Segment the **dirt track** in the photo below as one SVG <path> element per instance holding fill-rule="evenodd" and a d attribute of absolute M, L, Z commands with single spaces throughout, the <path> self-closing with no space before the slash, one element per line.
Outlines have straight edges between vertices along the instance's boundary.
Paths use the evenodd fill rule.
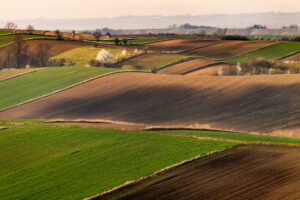
<path fill-rule="evenodd" d="M 45 98 L 34 101 L 26 104 L 0 113 L 0 118 L 34 118 L 80 120 L 106 120 L 144 124 L 154 126 L 208 128 L 249 132 L 259 132 L 263 133 L 293 125 L 300 124 L 300 75 L 248 76 L 226 77 L 203 76 L 187 77 L 183 76 L 128 72 L 106 76 Z"/>
<path fill-rule="evenodd" d="M 181 167 L 151 178 L 143 182 L 106 196 L 101 198 L 94 198 L 94 200 L 164 200 L 251 200 L 283 200 L 300 199 L 300 192 L 299 188 L 300 182 L 300 148 L 274 146 L 252 145 L 249 146 L 244 146 L 203 158 Z"/>

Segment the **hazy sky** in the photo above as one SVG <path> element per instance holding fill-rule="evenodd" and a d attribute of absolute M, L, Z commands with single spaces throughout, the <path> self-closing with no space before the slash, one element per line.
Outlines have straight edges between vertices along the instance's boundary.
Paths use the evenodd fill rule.
<path fill-rule="evenodd" d="M 291 12 L 300 11 L 300 0 L 216 0 L 0 0 L 0 19 L 13 19 L 36 18 L 86 18 L 111 17 L 129 15 L 154 15 L 158 14 L 165 15 L 169 15 L 188 14 L 195 15 L 219 13 L 242 13 L 265 12 Z"/>

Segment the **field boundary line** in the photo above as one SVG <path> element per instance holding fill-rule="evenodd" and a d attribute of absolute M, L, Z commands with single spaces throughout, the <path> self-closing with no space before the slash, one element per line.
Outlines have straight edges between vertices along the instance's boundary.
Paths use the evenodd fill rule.
<path fill-rule="evenodd" d="M 199 67 L 192 70 L 190 70 L 180 74 L 181 75 L 186 75 L 191 73 L 197 71 L 211 67 L 224 64 L 229 64 L 225 62 L 216 62 L 218 63 L 214 63 Z"/>
<path fill-rule="evenodd" d="M 34 102 L 41 99 L 51 96 L 55 94 L 57 94 L 81 85 L 95 80 L 100 78 L 104 78 L 104 77 L 116 74 L 127 73 L 152 73 L 150 72 L 145 72 L 134 70 L 130 71 L 131 70 L 127 71 L 120 71 L 112 72 L 105 74 L 100 75 L 83 81 L 79 82 L 67 87 L 50 93 L 33 99 L 29 100 L 13 106 L 13 107 L 6 108 L 2 110 L 0 110 L 0 113 L 6 111 L 10 110 L 15 108 L 29 103 Z"/>
<path fill-rule="evenodd" d="M 197 59 L 196 57 L 189 57 L 185 58 L 184 60 L 184 58 L 178 61 L 176 61 L 167 65 L 160 67 L 155 70 L 155 72 L 159 72 L 159 71 L 172 66 L 175 65 L 186 62 Z"/>
<path fill-rule="evenodd" d="M 6 79 L 0 80 L 0 83 L 5 81 L 10 80 L 14 78 L 15 78 L 25 75 L 40 71 L 48 69 L 46 68 L 41 68 L 43 69 L 32 70 L 34 71 L 25 72 L 21 74 L 11 77 Z"/>
<path fill-rule="evenodd" d="M 146 177 L 142 177 L 136 180 L 134 180 L 128 181 L 123 184 L 112 189 L 95 195 L 90 197 L 84 198 L 84 200 L 98 200 L 99 198 L 103 198 L 107 197 L 107 196 L 124 190 L 128 188 L 142 183 L 154 177 L 168 172 L 196 161 L 200 159 L 204 159 L 210 157 L 208 156 L 216 155 L 238 148 L 242 146 L 245 146 L 245 144 L 238 144 L 231 147 L 218 151 L 213 151 L 209 152 L 204 155 L 199 155 L 189 159 L 187 159 L 178 163 L 172 165 L 159 170 L 155 172 L 151 175 Z"/>
<path fill-rule="evenodd" d="M 284 60 L 282 59 L 288 58 L 295 55 L 300 53 L 300 51 L 297 51 L 297 52 L 284 56 L 280 58 L 278 59 L 280 60 Z"/>

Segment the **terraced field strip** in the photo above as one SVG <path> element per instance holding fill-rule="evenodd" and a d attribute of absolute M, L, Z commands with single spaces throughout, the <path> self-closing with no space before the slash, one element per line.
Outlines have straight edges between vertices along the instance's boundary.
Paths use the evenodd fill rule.
<path fill-rule="evenodd" d="M 232 59 L 232 61 L 237 62 L 242 62 L 246 61 L 249 58 L 256 58 L 258 57 L 266 59 L 279 59 L 295 53 L 300 51 L 300 43 L 298 42 L 284 42 L 286 43 L 282 43 L 274 45 L 269 46 L 253 52 L 242 55 Z"/>
<path fill-rule="evenodd" d="M 152 43 L 144 45 L 141 45 L 139 48 L 146 50 L 152 51 L 165 52 L 179 52 L 197 48 L 199 48 L 211 45 L 211 44 L 215 44 L 221 42 L 218 40 L 208 40 L 190 39 L 179 39 L 175 40 L 172 40 L 160 42 Z"/>
<path fill-rule="evenodd" d="M 2 110 L 42 96 L 51 93 L 55 92 L 79 83 L 85 80 L 105 74 L 118 71 L 119 69 L 104 68 L 82 67 L 58 67 L 56 68 L 50 68 L 32 73 L 27 74 L 8 80 L 4 81 L 0 83 L 0 110 Z"/>
<path fill-rule="evenodd" d="M 143 134 L 137 131 L 122 131 L 114 129 L 104 129 L 69 127 L 61 127 L 45 126 L 42 121 L 0 121 L 0 126 L 9 126 L 9 128 L 0 131 L 0 186 L 1 200 L 22 199 L 38 200 L 43 199 L 55 200 L 59 199 L 70 200 L 79 200 L 111 189 L 132 180 L 136 180 L 142 177 L 146 177 L 162 169 L 192 158 L 206 155 L 211 152 L 220 151 L 225 149 L 234 147 L 236 143 L 223 142 L 219 141 L 204 141 L 187 138 L 180 138 L 151 134 Z"/>
<path fill-rule="evenodd" d="M 3 46 L 14 43 L 14 41 L 15 35 L 6 35 L 4 36 L 0 36 L 0 47 Z M 54 37 L 39 35 L 21 35 L 24 40 L 30 39 L 45 38 L 52 38 Z"/>
<path fill-rule="evenodd" d="M 21 76 L 25 74 L 41 70 L 44 68 L 37 68 L 21 69 L 10 68 L 8 69 L 4 69 L 0 70 L 0 82 L 6 80 L 13 78 L 15 78 L 19 76 Z"/>
<path fill-rule="evenodd" d="M 190 58 L 189 57 L 189 56 L 173 54 L 152 53 L 148 53 L 128 60 L 124 62 L 118 63 L 120 64 L 115 65 L 115 67 L 124 69 L 129 70 L 154 71 L 152 70 L 158 69 L 171 64 L 174 63 L 183 61 Z"/>
<path fill-rule="evenodd" d="M 198 58 L 183 62 L 173 65 L 163 68 L 157 71 L 157 73 L 166 74 L 183 74 L 192 70 L 215 63 L 215 61 L 204 59 Z"/>
<path fill-rule="evenodd" d="M 231 77 L 225 76 L 178 76 L 162 74 L 129 72 L 110 75 L 87 82 L 55 94 L 7 110 L 0 113 L 0 119 L 37 119 L 92 120 L 104 120 L 142 124 L 150 126 L 193 128 L 205 128 L 221 130 L 231 130 L 242 132 L 268 133 L 291 124 L 299 124 L 300 102 L 300 75 L 248 76 L 235 76 Z M 0 98 L 1 105 L 12 105 L 15 100 L 21 98 L 19 93 L 25 94 L 21 91 L 36 91 L 35 87 L 40 88 L 48 88 L 50 83 L 45 83 L 44 79 L 38 84 L 32 82 L 30 78 L 23 82 L 10 82 L 21 77 L 0 83 L 0 92 L 4 91 L 4 98 Z M 4 89 L 2 85 L 8 82 L 12 83 Z M 56 87 L 62 88 L 61 84 L 57 83 Z M 18 88 L 17 92 L 10 88 Z M 31 74 L 41 73 L 47 70 Z M 29 87 L 23 88 L 23 84 Z M 59 76 L 64 77 L 63 73 Z"/>
<path fill-rule="evenodd" d="M 300 147 L 295 147 L 260 145 L 246 145 L 209 156 L 192 162 L 185 165 L 151 177 L 140 182 L 120 189 L 102 196 L 96 196 L 90 200 L 150 200 L 154 199 L 161 200 L 165 199 L 172 200 L 182 200 L 186 199 L 193 200 L 203 199 L 210 200 L 217 199 L 232 200 L 249 199 L 266 200 L 281 199 L 286 200 L 299 198 L 300 194 L 298 187 L 300 183 Z"/>
<path fill-rule="evenodd" d="M 186 52 L 187 55 L 198 56 L 204 57 L 204 58 L 220 60 L 237 56 L 242 55 L 249 52 L 255 51 L 262 48 L 269 46 L 271 46 L 278 43 L 278 42 L 253 41 L 252 41 L 225 41 L 225 42 L 218 44 L 213 45 L 203 48 L 193 50 L 189 51 Z"/>
<path fill-rule="evenodd" d="M 232 65 L 224 63 L 217 63 L 213 64 L 201 67 L 197 69 L 190 71 L 187 72 L 181 75 L 192 76 L 215 76 L 222 75 L 226 74 L 226 72 L 230 71 L 232 67 Z M 222 69 L 222 72 L 220 72 L 220 69 Z"/>

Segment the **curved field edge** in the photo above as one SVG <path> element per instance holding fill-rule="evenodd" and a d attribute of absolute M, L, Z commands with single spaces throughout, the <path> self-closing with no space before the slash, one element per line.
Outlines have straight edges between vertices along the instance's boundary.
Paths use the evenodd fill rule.
<path fill-rule="evenodd" d="M 76 86 L 93 80 L 101 77 L 116 73 L 120 70 L 118 69 L 107 68 L 65 67 L 59 67 L 57 68 L 50 68 L 33 73 L 25 74 L 19 77 L 14 78 L 6 81 L 0 82 L 0 112 L 13 108 L 17 106 L 23 105 L 29 102 L 46 97 L 71 88 Z"/>
<path fill-rule="evenodd" d="M 99 129 L 71 127 L 54 127 L 43 124 L 43 121 L 28 121 L 17 120 L 13 121 L 0 121 L 0 125 L 8 128 L 0 131 L 0 167 L 1 171 L 0 180 L 0 190 L 3 200 L 10 199 L 21 199 L 25 198 L 36 199 L 57 199 L 62 198 L 67 200 L 81 199 L 95 194 L 99 192 L 109 190 L 128 181 L 137 179 L 151 175 L 159 170 L 183 161 L 189 159 L 212 152 L 234 147 L 236 143 L 223 142 L 219 141 L 197 140 L 190 138 L 186 138 L 170 137 L 166 135 L 145 134 L 138 131 L 122 131 L 114 129 Z"/>

